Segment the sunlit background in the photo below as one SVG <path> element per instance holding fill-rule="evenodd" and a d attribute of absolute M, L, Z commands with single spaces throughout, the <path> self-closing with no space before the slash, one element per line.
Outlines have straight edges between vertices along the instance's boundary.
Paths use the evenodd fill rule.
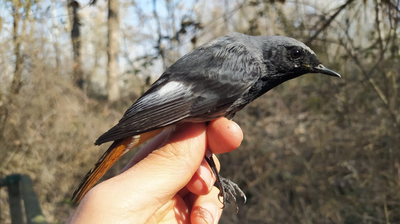
<path fill-rule="evenodd" d="M 193 0 L 189 1 L 167 0 L 139 1 L 120 0 L 117 12 L 120 18 L 108 24 L 108 1 L 5 0 L 0 3 L 0 177 L 15 173 L 28 174 L 32 179 L 44 214 L 48 223 L 63 223 L 74 209 L 70 201 L 73 191 L 86 173 L 106 149 L 107 146 L 96 147 L 92 144 L 97 137 L 118 122 L 123 113 L 162 73 L 172 63 L 189 51 L 214 38 L 233 32 L 239 32 L 254 35 L 281 35 L 293 37 L 304 42 L 318 54 L 324 65 L 340 73 L 342 80 L 317 74 L 309 74 L 287 82 L 264 95 L 238 113 L 234 119 L 244 130 L 244 141 L 237 151 L 219 157 L 222 165 L 222 175 L 238 183 L 248 196 L 248 202 L 243 205 L 239 198 L 240 211 L 237 215 L 232 206 L 225 207 L 221 223 L 400 223 L 400 53 L 400 0 L 357 0 L 337 1 L 315 0 L 220 0 Z M 0 188 L 0 223 L 10 223 L 6 188 Z M 108 36 L 111 31 L 115 34 L 112 43 L 117 54 L 115 67 L 108 65 Z M 133 154 L 129 154 L 107 173 L 106 178 L 116 175 Z"/>

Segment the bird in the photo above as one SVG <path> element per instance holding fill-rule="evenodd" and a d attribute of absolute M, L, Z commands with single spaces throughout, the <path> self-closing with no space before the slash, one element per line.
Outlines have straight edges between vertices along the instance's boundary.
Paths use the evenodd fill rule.
<path fill-rule="evenodd" d="M 102 135 L 95 141 L 95 146 L 112 141 L 111 145 L 87 174 L 73 194 L 72 199 L 74 204 L 79 203 L 83 197 L 121 156 L 147 140 L 155 136 L 165 129 L 184 122 L 207 122 L 222 117 L 232 119 L 234 115 L 248 104 L 268 91 L 286 81 L 300 76 L 307 73 L 318 73 L 330 76 L 342 77 L 338 73 L 325 67 L 320 61 L 314 51 L 303 43 L 293 38 L 282 36 L 252 36 L 239 33 L 234 33 L 214 39 L 200 46 L 179 59 L 169 67 L 163 73 L 137 101 L 130 106 L 116 125 Z M 220 177 L 211 154 L 207 152 L 205 158 L 215 176 L 220 192 L 218 196 L 223 206 L 232 199 L 237 213 L 239 209 L 236 201 L 237 191 L 246 201 L 246 196 L 238 185 L 226 178 Z"/>

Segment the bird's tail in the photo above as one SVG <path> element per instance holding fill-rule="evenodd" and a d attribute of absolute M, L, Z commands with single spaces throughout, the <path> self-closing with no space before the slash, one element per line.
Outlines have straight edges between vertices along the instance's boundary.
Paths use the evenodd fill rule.
<path fill-rule="evenodd" d="M 160 133 L 164 129 L 158 129 L 156 130 L 120 140 L 114 141 L 112 145 L 108 149 L 97 162 L 94 166 L 86 175 L 78 187 L 73 194 L 72 201 L 74 205 L 79 203 L 84 196 L 97 182 L 112 166 L 120 157 L 142 143 Z"/>

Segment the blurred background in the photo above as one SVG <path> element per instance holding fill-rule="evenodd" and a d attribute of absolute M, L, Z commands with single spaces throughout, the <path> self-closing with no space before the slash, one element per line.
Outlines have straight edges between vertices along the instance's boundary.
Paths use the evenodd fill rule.
<path fill-rule="evenodd" d="M 106 149 L 107 145 L 94 147 L 94 140 L 117 122 L 124 112 L 162 73 L 172 63 L 189 51 L 214 38 L 233 32 L 239 32 L 254 35 L 283 35 L 293 37 L 306 43 L 318 54 L 324 65 L 340 73 L 343 79 L 314 74 L 308 74 L 287 82 L 265 94 L 236 115 L 234 119 L 244 130 L 244 140 L 241 147 L 234 152 L 220 156 L 222 167 L 221 173 L 240 185 L 249 198 L 245 205 L 240 201 L 240 211 L 237 215 L 231 205 L 225 208 L 221 223 L 400 223 L 400 95 L 399 91 L 400 79 L 400 0 L 339 0 L 335 1 L 315 0 L 150 0 L 146 1 L 120 0 L 66 1 L 46 0 L 4 0 L 0 5 L 0 178 L 12 173 L 30 174 L 46 219 L 50 223 L 64 223 L 73 210 L 70 200 L 73 191 L 86 173 Z M 0 223 L 9 223 L 8 199 L 5 189 L 0 189 Z M 106 178 L 116 175 L 133 153 L 120 160 L 107 174 Z"/>

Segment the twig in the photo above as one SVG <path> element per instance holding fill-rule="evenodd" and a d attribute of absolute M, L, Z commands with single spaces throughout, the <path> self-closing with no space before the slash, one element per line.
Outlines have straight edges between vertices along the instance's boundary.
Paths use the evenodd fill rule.
<path fill-rule="evenodd" d="M 324 30 L 328 27 L 331 23 L 339 14 L 342 10 L 343 10 L 349 5 L 353 2 L 355 1 L 353 0 L 347 0 L 347 2 L 345 3 L 337 9 L 337 10 L 324 24 L 320 29 L 315 32 L 315 34 L 310 37 L 305 43 L 307 45 L 308 45 Z"/>

